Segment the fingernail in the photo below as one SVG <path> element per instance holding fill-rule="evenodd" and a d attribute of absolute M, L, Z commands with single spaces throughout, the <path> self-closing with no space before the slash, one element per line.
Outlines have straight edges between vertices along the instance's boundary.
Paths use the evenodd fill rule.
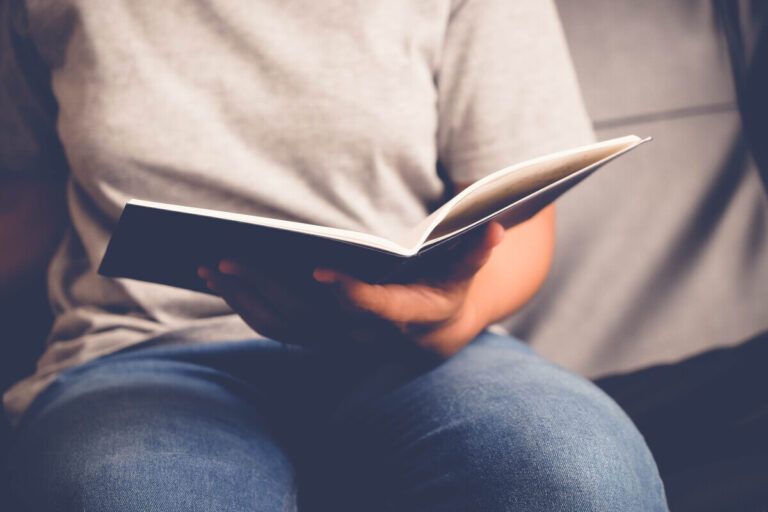
<path fill-rule="evenodd" d="M 220 290 L 215 282 L 211 280 L 207 280 L 206 283 L 207 287 L 211 290 L 217 292 L 221 291 Z"/>
<path fill-rule="evenodd" d="M 319 268 L 314 270 L 313 275 L 314 279 L 319 282 L 326 283 L 330 283 L 335 281 L 336 276 L 334 272 L 327 269 L 321 269 Z"/>
<path fill-rule="evenodd" d="M 230 275 L 238 273 L 238 265 L 234 262 L 230 260 L 221 260 L 218 266 L 219 271 L 224 274 L 230 274 Z"/>
<path fill-rule="evenodd" d="M 202 266 L 199 266 L 197 270 L 197 275 L 202 279 L 206 279 L 211 276 L 211 271 L 206 267 Z"/>

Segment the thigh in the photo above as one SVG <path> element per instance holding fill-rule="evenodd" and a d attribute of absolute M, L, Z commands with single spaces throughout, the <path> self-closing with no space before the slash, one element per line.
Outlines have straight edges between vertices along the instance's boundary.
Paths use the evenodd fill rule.
<path fill-rule="evenodd" d="M 589 382 L 570 374 L 534 355 L 526 346 L 511 338 L 486 333 L 448 361 L 423 368 L 383 368 L 337 411 L 334 420 L 349 470 L 341 482 L 351 499 L 368 510 L 549 510 L 666 510 L 663 489 L 652 458 L 641 436 L 616 404 Z"/>
<path fill-rule="evenodd" d="M 146 357 L 140 353 L 106 358 L 65 373 L 40 397 L 16 434 L 10 461 L 11 491 L 21 510 L 50 511 L 145 511 L 292 510 L 296 507 L 294 469 L 263 411 L 257 393 L 242 380 L 216 368 L 170 357 L 154 358 L 149 351 Z"/>

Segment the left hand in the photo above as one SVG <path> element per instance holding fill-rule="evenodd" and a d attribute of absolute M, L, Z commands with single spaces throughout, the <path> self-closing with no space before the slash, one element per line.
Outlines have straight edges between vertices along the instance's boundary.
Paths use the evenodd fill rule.
<path fill-rule="evenodd" d="M 489 259 L 494 247 L 504 239 L 505 230 L 499 223 L 490 223 L 476 236 L 470 236 L 459 250 L 460 257 L 454 262 L 448 262 L 436 276 L 406 284 L 370 284 L 336 270 L 319 268 L 313 272 L 315 283 L 302 283 L 298 280 L 275 282 L 264 269 L 254 269 L 232 260 L 221 260 L 217 271 L 202 267 L 198 274 L 256 331 L 279 341 L 305 345 L 313 339 L 334 337 L 362 344 L 410 343 L 447 357 L 459 350 L 486 326 L 487 319 L 480 318 L 469 295 L 474 277 Z M 328 288 L 334 293 L 330 294 L 322 288 Z"/>

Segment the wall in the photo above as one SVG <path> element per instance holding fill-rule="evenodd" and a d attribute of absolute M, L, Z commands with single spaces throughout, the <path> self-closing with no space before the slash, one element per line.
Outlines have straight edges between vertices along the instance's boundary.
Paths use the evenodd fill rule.
<path fill-rule="evenodd" d="M 592 377 L 678 359 L 715 346 L 732 345 L 768 328 L 768 202 L 755 168 L 739 137 L 740 129 L 726 48 L 718 33 L 709 1 L 559 0 L 558 6 L 589 111 L 600 139 L 631 133 L 653 136 L 655 140 L 606 168 L 563 198 L 559 204 L 558 248 L 552 276 L 533 302 L 509 322 L 512 330 L 553 360 Z"/>

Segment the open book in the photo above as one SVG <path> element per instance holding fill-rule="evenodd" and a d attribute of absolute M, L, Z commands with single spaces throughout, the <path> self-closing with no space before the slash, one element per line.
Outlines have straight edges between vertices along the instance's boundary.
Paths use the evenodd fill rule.
<path fill-rule="evenodd" d="M 132 199 L 127 203 L 101 263 L 99 273 L 105 276 L 129 278 L 207 292 L 203 282 L 195 275 L 199 265 L 215 266 L 223 257 L 237 258 L 276 272 L 306 272 L 308 276 L 317 265 L 334 268 L 370 281 L 394 281 L 409 275 L 415 277 L 436 258 L 445 258 L 462 238 L 493 219 L 508 228 L 528 219 L 576 184 L 606 163 L 647 141 L 636 136 L 626 136 L 529 160 L 497 171 L 474 183 L 396 239 L 388 239 L 365 233 L 269 218 Z"/>

